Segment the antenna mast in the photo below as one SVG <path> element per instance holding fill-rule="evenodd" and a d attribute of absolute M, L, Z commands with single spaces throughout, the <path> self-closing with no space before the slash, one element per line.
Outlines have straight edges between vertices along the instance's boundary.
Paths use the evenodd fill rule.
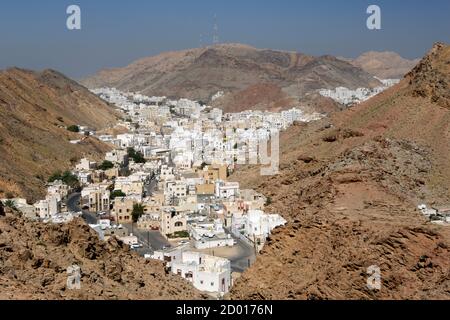
<path fill-rule="evenodd" d="M 214 28 L 213 37 L 213 43 L 214 45 L 219 43 L 219 37 L 218 32 L 219 30 L 217 20 L 217 14 L 215 14 L 214 17 L 214 26 L 213 30 Z"/>

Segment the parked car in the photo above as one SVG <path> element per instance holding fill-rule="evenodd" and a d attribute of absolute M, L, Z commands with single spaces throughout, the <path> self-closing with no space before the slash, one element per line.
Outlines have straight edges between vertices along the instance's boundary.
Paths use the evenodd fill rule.
<path fill-rule="evenodd" d="M 188 244 L 190 242 L 186 240 L 183 240 L 178 243 L 180 245 Z"/>

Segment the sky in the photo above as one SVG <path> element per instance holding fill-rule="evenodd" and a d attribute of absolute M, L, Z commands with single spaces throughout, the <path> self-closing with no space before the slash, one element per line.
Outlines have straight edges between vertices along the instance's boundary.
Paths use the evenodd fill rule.
<path fill-rule="evenodd" d="M 1 0 L 0 5 L 0 69 L 14 66 L 36 70 L 52 68 L 78 80 L 102 69 L 124 66 L 137 59 L 167 51 L 186 49 L 212 44 L 214 18 L 217 14 L 218 35 L 220 43 L 242 43 L 262 48 L 296 51 L 313 55 L 331 54 L 336 56 L 355 57 L 366 51 L 394 51 L 406 58 L 417 58 L 423 56 L 437 40 L 450 43 L 450 0 L 166 0 L 162 1 L 154 0 Z M 69 16 L 66 12 L 68 5 L 78 5 L 81 9 L 81 30 L 67 30 L 66 21 Z M 381 12 L 381 30 L 369 30 L 366 25 L 368 5 L 379 5 Z"/>

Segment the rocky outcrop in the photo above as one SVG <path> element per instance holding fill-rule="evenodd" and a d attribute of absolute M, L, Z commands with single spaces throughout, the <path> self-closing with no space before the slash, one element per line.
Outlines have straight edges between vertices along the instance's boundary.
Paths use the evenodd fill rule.
<path fill-rule="evenodd" d="M 200 299 L 205 298 L 189 284 L 179 277 L 165 272 L 163 264 L 156 261 L 145 260 L 129 250 L 129 247 L 113 238 L 107 242 L 100 242 L 95 232 L 79 219 L 67 225 L 55 225 L 30 222 L 15 215 L 0 218 L 0 299 L 117 299 L 121 300 L 138 299 Z M 79 289 L 67 285 L 72 265 L 80 268 L 80 285 Z"/>
<path fill-rule="evenodd" d="M 444 107 L 450 108 L 450 51 L 446 45 L 442 43 L 436 43 L 428 55 L 423 58 L 420 62 L 407 76 L 414 96 L 427 97 L 432 101 Z"/>
<path fill-rule="evenodd" d="M 434 84 L 443 82 L 450 73 L 442 64 L 450 50 L 449 46 L 439 46 L 431 51 L 425 65 L 416 71 L 396 86 L 360 105 L 333 115 L 330 119 L 291 128 L 281 136 L 280 175 L 262 178 L 258 173 L 259 168 L 243 167 L 232 178 L 241 182 L 243 188 L 254 188 L 272 199 L 268 211 L 281 213 L 288 222 L 286 226 L 276 230 L 271 236 L 255 264 L 240 277 L 230 294 L 231 299 L 450 299 L 450 228 L 433 224 L 416 209 L 418 204 L 448 204 L 450 200 L 450 149 L 447 132 L 450 121 L 450 110 L 442 107 L 434 96 L 445 98 Z M 381 288 L 373 290 L 368 285 L 372 265 L 380 270 Z M 422 96 L 413 94 L 417 85 L 427 89 Z"/>

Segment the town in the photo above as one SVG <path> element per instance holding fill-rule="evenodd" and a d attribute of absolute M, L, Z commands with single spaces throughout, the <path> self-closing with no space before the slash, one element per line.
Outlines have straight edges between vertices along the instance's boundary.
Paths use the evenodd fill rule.
<path fill-rule="evenodd" d="M 148 97 L 142 94 L 124 93 L 110 87 L 92 91 L 122 111 L 124 118 L 117 126 L 124 133 L 112 134 L 101 134 L 81 124 L 70 130 L 80 133 L 80 140 L 69 141 L 77 145 L 88 135 L 111 145 L 113 150 L 106 153 L 103 161 L 98 162 L 83 157 L 71 171 L 55 173 L 48 181 L 47 197 L 30 206 L 24 199 L 4 199 L 8 206 L 13 206 L 26 217 L 48 223 L 67 223 L 81 216 L 103 241 L 115 236 L 145 258 L 163 261 L 167 271 L 183 277 L 201 291 L 219 298 L 228 292 L 236 278 L 252 264 L 273 229 L 286 223 L 279 213 L 267 212 L 265 208 L 271 200 L 254 190 L 241 188 L 240 183 L 228 180 L 238 164 L 253 164 L 278 165 L 280 159 L 274 159 L 274 149 L 268 157 L 267 144 L 279 131 L 284 130 L 296 122 L 308 122 L 320 119 L 321 114 L 304 114 L 300 109 L 294 108 L 279 113 L 247 111 L 233 114 L 223 114 L 221 110 L 209 107 L 188 99 L 172 100 L 162 97 Z"/>
<path fill-rule="evenodd" d="M 252 265 L 272 231 L 287 223 L 279 213 L 267 212 L 266 207 L 272 200 L 252 189 L 245 189 L 229 179 L 238 164 L 246 164 L 279 165 L 274 148 L 268 157 L 267 145 L 280 131 L 285 130 L 296 122 L 308 122 L 320 119 L 322 114 L 307 114 L 296 108 L 277 113 L 271 112 L 251 111 L 229 114 L 187 99 L 171 100 L 165 97 L 148 97 L 142 94 L 124 93 L 112 88 L 104 88 L 91 91 L 122 111 L 124 118 L 116 126 L 117 134 L 99 133 L 83 125 L 68 129 L 79 133 L 81 139 L 69 141 L 76 145 L 89 136 L 111 145 L 112 150 L 106 153 L 102 162 L 84 158 L 69 172 L 57 172 L 49 178 L 46 198 L 31 205 L 24 199 L 2 199 L 6 206 L 16 207 L 26 218 L 54 224 L 67 223 L 78 217 L 82 217 L 103 241 L 115 237 L 145 258 L 160 260 L 165 264 L 166 272 L 175 274 L 191 282 L 194 287 L 214 298 L 221 298 L 228 292 L 239 275 Z M 450 211 L 446 208 L 432 208 L 422 205 L 417 208 L 434 223 L 445 224 L 450 222 Z"/>
<path fill-rule="evenodd" d="M 373 97 L 400 82 L 400 79 L 381 79 L 374 77 L 383 85 L 371 89 L 369 88 L 357 88 L 356 90 L 352 90 L 345 87 L 338 87 L 332 90 L 330 89 L 323 89 L 319 90 L 319 94 L 325 97 L 330 98 L 337 102 L 346 106 L 351 106 L 365 101 Z"/>

